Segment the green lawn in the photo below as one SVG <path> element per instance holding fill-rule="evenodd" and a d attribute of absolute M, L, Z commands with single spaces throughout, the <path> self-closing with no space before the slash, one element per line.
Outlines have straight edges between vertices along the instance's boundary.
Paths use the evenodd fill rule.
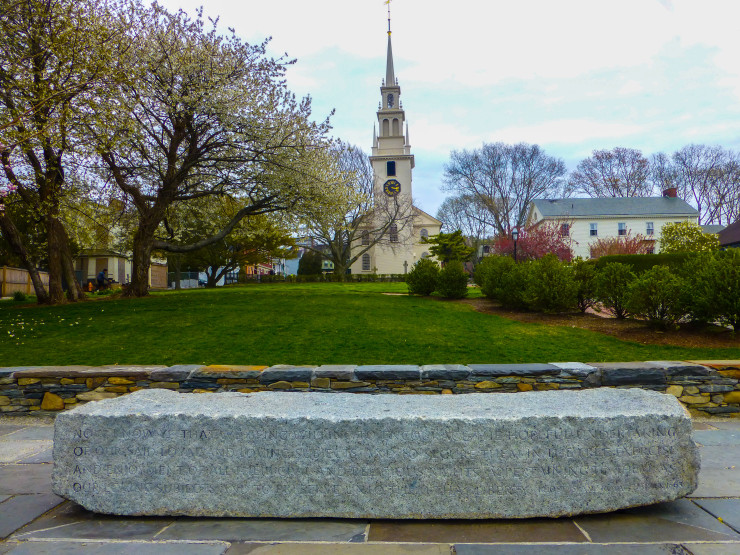
<path fill-rule="evenodd" d="M 149 298 L 129 300 L 105 299 L 59 307 L 20 306 L 10 301 L 0 302 L 0 366 L 205 363 L 238 364 L 395 364 L 541 362 L 564 361 L 609 361 L 687 359 L 739 359 L 740 349 L 699 349 L 639 345 L 580 329 L 521 323 L 477 312 L 467 305 L 434 299 L 382 294 L 386 292 L 405 293 L 406 284 L 268 284 L 212 290 L 198 290 L 152 294 Z"/>

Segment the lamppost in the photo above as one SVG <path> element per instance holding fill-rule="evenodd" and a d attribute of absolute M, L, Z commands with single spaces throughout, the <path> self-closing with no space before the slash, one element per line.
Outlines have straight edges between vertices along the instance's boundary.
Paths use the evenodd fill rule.
<path fill-rule="evenodd" d="M 517 228 L 514 228 L 512 232 L 512 236 L 514 243 L 514 260 L 516 264 L 517 258 L 517 243 L 518 235 L 519 233 Z"/>

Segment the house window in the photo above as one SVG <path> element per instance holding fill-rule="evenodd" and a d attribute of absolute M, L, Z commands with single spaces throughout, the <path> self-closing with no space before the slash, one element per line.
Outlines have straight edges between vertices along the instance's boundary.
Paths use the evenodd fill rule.
<path fill-rule="evenodd" d="M 369 232 L 367 231 L 363 231 L 361 235 L 361 245 L 366 246 L 370 244 L 370 239 Z"/>
<path fill-rule="evenodd" d="M 421 239 L 427 239 L 428 237 L 428 230 L 426 229 L 421 229 L 420 234 Z"/>
<path fill-rule="evenodd" d="M 564 223 L 560 225 L 559 234 L 561 237 L 565 237 L 569 236 L 569 231 L 570 225 L 566 223 Z"/>
<path fill-rule="evenodd" d="M 489 245 L 485 245 L 484 247 L 483 245 L 483 254 L 490 254 L 490 247 Z"/>
<path fill-rule="evenodd" d="M 387 171 L 386 172 L 387 176 L 396 176 L 396 162 L 394 161 L 387 161 L 386 163 L 386 167 Z"/>
<path fill-rule="evenodd" d="M 622 222 L 618 223 L 618 235 L 623 236 L 627 234 L 626 223 L 620 223 Z"/>
<path fill-rule="evenodd" d="M 590 236 L 597 236 L 598 234 L 598 224 L 596 223 L 590 223 Z"/>
<path fill-rule="evenodd" d="M 365 271 L 370 271 L 370 255 L 365 253 L 362 257 L 362 270 Z"/>
<path fill-rule="evenodd" d="M 650 236 L 654 235 L 654 223 L 652 222 L 647 222 L 646 225 L 646 235 Z"/>
<path fill-rule="evenodd" d="M 389 231 L 389 240 L 394 243 L 399 241 L 398 236 L 397 224 L 394 224 L 390 226 Z"/>

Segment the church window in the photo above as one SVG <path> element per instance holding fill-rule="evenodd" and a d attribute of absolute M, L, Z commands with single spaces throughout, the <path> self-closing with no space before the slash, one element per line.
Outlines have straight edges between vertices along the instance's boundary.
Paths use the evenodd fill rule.
<path fill-rule="evenodd" d="M 421 239 L 427 239 L 428 237 L 428 230 L 426 229 L 421 229 L 420 234 Z"/>
<path fill-rule="evenodd" d="M 365 271 L 370 271 L 370 255 L 365 253 L 362 257 L 362 270 Z"/>
<path fill-rule="evenodd" d="M 388 119 L 384 119 L 382 123 L 382 135 L 385 136 L 389 136 L 390 132 L 390 126 L 389 121 Z"/>
<path fill-rule="evenodd" d="M 400 135 L 399 120 L 398 118 L 394 118 L 392 122 L 392 134 L 395 136 Z"/>
<path fill-rule="evenodd" d="M 396 176 L 396 162 L 394 161 L 387 161 L 386 163 L 386 167 L 387 171 L 386 172 L 387 176 Z"/>
<path fill-rule="evenodd" d="M 397 225 L 396 224 L 392 224 L 389 229 L 389 240 L 394 243 L 399 241 Z"/>
<path fill-rule="evenodd" d="M 367 231 L 363 231 L 361 235 L 361 245 L 366 246 L 370 244 L 370 239 L 369 232 Z"/>

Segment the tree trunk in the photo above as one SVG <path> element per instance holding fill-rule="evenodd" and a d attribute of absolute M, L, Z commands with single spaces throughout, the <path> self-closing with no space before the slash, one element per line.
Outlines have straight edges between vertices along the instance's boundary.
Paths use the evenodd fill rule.
<path fill-rule="evenodd" d="M 149 271 L 151 260 L 151 254 L 154 237 L 154 231 L 157 227 L 142 217 L 140 221 L 140 225 L 134 236 L 132 259 L 132 273 L 130 285 L 125 292 L 125 296 L 136 297 L 143 297 L 149 295 Z"/>
<path fill-rule="evenodd" d="M 215 288 L 217 284 L 217 274 L 218 266 L 212 266 L 208 268 L 205 271 L 207 278 L 206 288 Z M 209 271 L 210 268 L 210 273 Z"/>
<path fill-rule="evenodd" d="M 29 273 L 37 299 L 37 304 L 50 304 L 50 297 L 41 280 L 38 270 L 32 262 L 18 231 L 13 221 L 5 213 L 0 211 L 0 229 L 16 255 L 20 258 L 24 267 Z"/>
<path fill-rule="evenodd" d="M 172 257 L 174 264 L 174 272 L 175 286 L 175 290 L 181 290 L 181 258 L 178 254 Z"/>
<path fill-rule="evenodd" d="M 62 253 L 64 246 L 62 243 L 62 238 L 58 232 L 55 224 L 56 218 L 48 214 L 45 218 L 45 224 L 47 236 L 48 252 L 49 292 L 50 304 L 59 304 L 63 303 L 65 299 L 62 281 L 63 270 Z"/>

